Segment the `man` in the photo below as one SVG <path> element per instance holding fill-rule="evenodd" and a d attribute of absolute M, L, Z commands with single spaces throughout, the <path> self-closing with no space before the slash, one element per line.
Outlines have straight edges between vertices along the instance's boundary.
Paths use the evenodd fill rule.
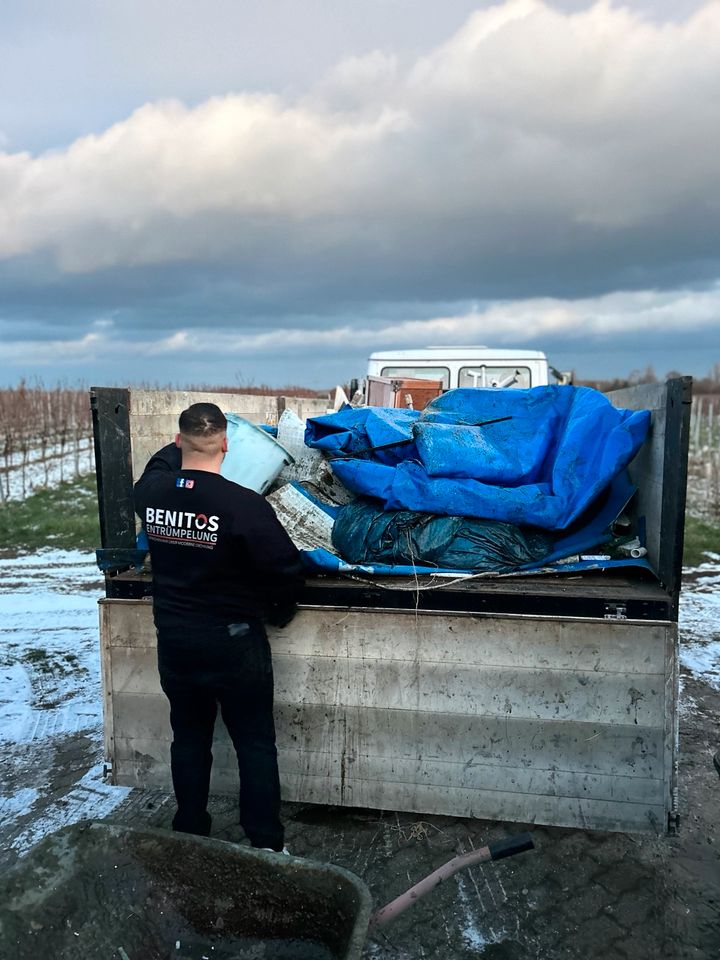
<path fill-rule="evenodd" d="M 262 620 L 283 624 L 291 619 L 302 582 L 300 555 L 267 502 L 260 495 L 220 476 L 219 471 L 227 446 L 226 419 L 216 404 L 196 403 L 180 414 L 177 438 L 153 456 L 135 487 L 135 506 L 148 537 L 153 574 L 153 610 L 158 639 L 158 663 L 162 687 L 169 700 L 172 731 L 171 768 L 177 807 L 172 829 L 207 836 L 212 822 L 207 810 L 214 726 L 218 704 L 237 754 L 240 776 L 240 822 L 253 847 L 283 851 L 284 841 L 273 715 L 273 680 L 271 655 Z"/>

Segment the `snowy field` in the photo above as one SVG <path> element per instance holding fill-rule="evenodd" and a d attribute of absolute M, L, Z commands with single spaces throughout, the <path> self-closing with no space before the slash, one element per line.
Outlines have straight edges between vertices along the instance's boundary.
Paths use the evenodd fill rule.
<path fill-rule="evenodd" d="M 48 446 L 44 454 L 38 446 L 30 451 L 23 468 L 23 455 L 18 452 L 10 456 L 7 471 L 3 460 L 0 476 L 0 500 L 19 500 L 41 488 L 57 486 L 62 480 L 67 480 L 94 472 L 94 449 L 92 439 L 84 438 L 77 443 L 71 442 L 65 444 L 64 449 L 58 444 Z"/>
<path fill-rule="evenodd" d="M 44 550 L 30 555 L 0 558 L 0 621 L 3 630 L 0 651 L 0 745 L 5 761 L 0 793 L 0 823 L 13 851 L 20 856 L 42 837 L 64 825 L 85 818 L 103 818 L 127 797 L 128 789 L 106 786 L 102 780 L 102 706 L 98 630 L 97 601 L 102 594 L 102 583 L 92 555 L 73 551 Z M 687 572 L 687 586 L 681 602 L 681 662 L 687 674 L 720 690 L 720 557 L 711 557 L 706 564 Z M 81 739 L 86 747 L 77 778 L 58 788 L 47 775 L 66 745 Z M 694 708 L 689 696 L 683 706 L 686 717 Z"/>

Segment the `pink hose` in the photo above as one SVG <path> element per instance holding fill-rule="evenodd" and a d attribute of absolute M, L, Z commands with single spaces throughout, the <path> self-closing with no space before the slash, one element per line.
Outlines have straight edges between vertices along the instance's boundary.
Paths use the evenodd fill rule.
<path fill-rule="evenodd" d="M 385 925 L 418 900 L 430 892 L 436 887 L 459 871 L 478 863 L 501 859 L 533 848 L 534 844 L 531 837 L 527 832 L 455 857 L 420 881 L 404 893 L 374 913 L 370 920 L 370 929 Z"/>

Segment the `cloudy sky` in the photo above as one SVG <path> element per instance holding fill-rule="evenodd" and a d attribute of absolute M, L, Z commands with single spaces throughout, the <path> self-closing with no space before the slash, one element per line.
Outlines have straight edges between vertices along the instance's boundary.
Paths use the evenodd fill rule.
<path fill-rule="evenodd" d="M 545 350 L 554 364 L 585 377 L 622 375 L 647 366 L 705 376 L 720 354 L 720 0 L 497 0 L 159 0 L 3 0 L 0 39 L 0 383 L 38 376 L 47 382 L 289 384 L 325 387 L 362 373 L 371 350 L 433 344 L 483 344 Z"/>

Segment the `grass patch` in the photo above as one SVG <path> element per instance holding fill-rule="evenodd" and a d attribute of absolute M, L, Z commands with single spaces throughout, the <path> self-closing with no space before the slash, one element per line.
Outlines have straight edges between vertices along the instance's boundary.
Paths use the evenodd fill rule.
<path fill-rule="evenodd" d="M 75 654 L 67 653 L 62 654 L 50 653 L 44 648 L 29 648 L 20 658 L 39 672 L 64 677 L 73 674 L 88 673 L 87 669 L 80 665 L 78 658 Z"/>
<path fill-rule="evenodd" d="M 0 505 L 0 542 L 4 548 L 33 550 L 46 547 L 93 550 L 100 544 L 96 481 L 93 474 L 62 484 L 54 489 L 37 491 L 22 501 L 14 501 Z"/>
<path fill-rule="evenodd" d="M 687 515 L 685 523 L 683 562 L 685 566 L 697 566 L 706 560 L 705 551 L 720 554 L 720 524 L 698 519 Z"/>
<path fill-rule="evenodd" d="M 52 673 L 52 669 L 49 660 L 48 652 L 43 648 L 30 648 L 24 653 L 23 660 L 37 669 L 46 673 Z"/>

